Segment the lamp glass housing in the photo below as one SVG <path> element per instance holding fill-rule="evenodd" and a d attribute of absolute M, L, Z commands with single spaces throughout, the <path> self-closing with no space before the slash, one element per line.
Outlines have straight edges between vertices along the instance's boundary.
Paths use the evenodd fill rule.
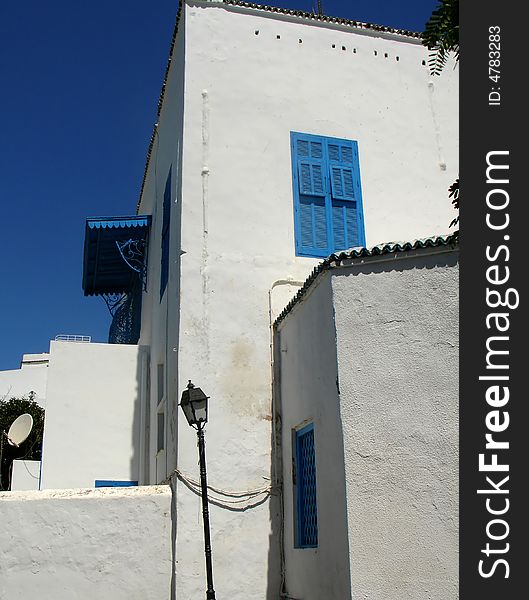
<path fill-rule="evenodd" d="M 196 388 L 190 384 L 186 390 L 182 393 L 181 403 L 180 403 L 185 416 L 190 426 L 198 428 L 207 422 L 208 414 L 208 398 L 200 388 Z"/>

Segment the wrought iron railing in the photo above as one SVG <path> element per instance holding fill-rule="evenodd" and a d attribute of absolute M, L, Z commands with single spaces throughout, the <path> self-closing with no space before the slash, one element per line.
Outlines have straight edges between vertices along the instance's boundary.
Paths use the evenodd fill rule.
<path fill-rule="evenodd" d="M 91 343 L 91 336 L 71 334 L 59 334 L 55 336 L 55 341 L 81 342 L 87 343 Z"/>
<path fill-rule="evenodd" d="M 136 344 L 140 336 L 142 290 L 139 284 L 130 292 L 111 299 L 106 299 L 113 318 L 110 326 L 108 342 L 114 344 Z"/>

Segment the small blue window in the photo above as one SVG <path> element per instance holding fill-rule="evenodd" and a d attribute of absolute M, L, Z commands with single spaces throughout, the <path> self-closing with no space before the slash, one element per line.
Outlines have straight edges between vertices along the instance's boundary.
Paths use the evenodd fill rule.
<path fill-rule="evenodd" d="M 299 548 L 306 548 L 317 547 L 318 543 L 316 488 L 316 474 L 314 432 L 314 426 L 311 424 L 294 432 L 294 449 L 295 453 L 294 476 L 296 521 L 295 546 Z"/>
<path fill-rule="evenodd" d="M 161 241 L 161 265 L 160 288 L 160 302 L 162 298 L 167 285 L 169 272 L 169 242 L 170 224 L 171 202 L 171 170 L 170 168 L 166 182 L 163 201 L 163 215 Z"/>
<path fill-rule="evenodd" d="M 125 487 L 138 486 L 138 481 L 111 480 L 95 480 L 95 488 L 106 487 Z"/>
<path fill-rule="evenodd" d="M 355 141 L 291 132 L 291 144 L 293 179 L 295 240 L 296 254 L 300 256 L 325 257 L 335 252 L 357 246 L 365 246 L 365 239 L 358 153 L 358 145 Z"/>

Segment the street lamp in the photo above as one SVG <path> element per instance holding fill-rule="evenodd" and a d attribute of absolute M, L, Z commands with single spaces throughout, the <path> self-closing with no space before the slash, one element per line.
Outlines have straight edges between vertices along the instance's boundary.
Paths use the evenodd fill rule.
<path fill-rule="evenodd" d="M 182 394 L 180 405 L 189 424 L 191 426 L 197 430 L 199 454 L 202 505 L 204 532 L 207 584 L 206 600 L 215 600 L 216 598 L 213 586 L 213 577 L 211 555 L 211 548 L 209 518 L 207 486 L 204 432 L 204 427 L 207 422 L 208 414 L 208 398 L 200 388 L 195 388 L 190 379 L 187 388 Z"/>

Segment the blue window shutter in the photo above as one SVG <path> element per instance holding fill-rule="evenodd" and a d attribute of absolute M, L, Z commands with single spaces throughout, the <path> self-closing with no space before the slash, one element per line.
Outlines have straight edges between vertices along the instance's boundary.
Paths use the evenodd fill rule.
<path fill-rule="evenodd" d="M 302 248 L 310 251 L 310 249 L 318 249 L 323 250 L 325 254 L 328 248 L 327 219 L 325 202 L 323 198 L 321 200 L 313 199 L 307 199 L 301 198 L 299 205 L 300 221 L 301 243 Z"/>
<path fill-rule="evenodd" d="M 340 161 L 340 147 L 338 144 L 329 142 L 328 145 L 328 150 L 329 160 L 332 161 Z"/>
<path fill-rule="evenodd" d="M 324 203 L 319 204 L 315 202 L 312 206 L 313 210 L 314 241 L 313 245 L 315 248 L 327 251 L 328 247 L 328 231 L 326 207 Z"/>
<path fill-rule="evenodd" d="M 333 232 L 334 246 L 336 250 L 342 250 L 357 246 L 362 245 L 359 235 L 358 214 L 356 202 L 341 202 L 333 201 L 332 207 L 333 223 Z"/>
<path fill-rule="evenodd" d="M 299 158 L 304 158 L 323 159 L 325 138 L 319 138 L 316 136 L 300 134 L 294 134 L 295 138 L 297 142 L 295 155 Z"/>
<path fill-rule="evenodd" d="M 343 250 L 352 247 L 365 245 L 365 239 L 363 223 L 358 153 L 358 147 L 355 141 L 328 139 L 329 168 L 331 187 L 331 204 L 333 235 L 333 251 Z"/>
<path fill-rule="evenodd" d="M 291 133 L 295 215 L 296 245 L 298 254 L 309 256 L 325 256 L 329 253 L 330 225 L 326 202 L 328 194 L 328 165 L 326 158 L 325 139 L 313 135 Z"/>
<path fill-rule="evenodd" d="M 344 140 L 328 140 L 328 153 L 329 157 L 331 186 L 332 197 L 336 199 L 351 200 L 355 199 L 354 180 L 355 176 L 354 171 L 354 159 L 356 146 L 356 142 Z"/>
<path fill-rule="evenodd" d="M 324 170 L 322 162 L 310 162 L 306 160 L 299 160 L 298 163 L 299 190 L 301 195 L 320 196 L 325 196 L 324 183 Z"/>
<path fill-rule="evenodd" d="M 342 141 L 337 140 L 335 141 L 328 141 L 328 148 L 329 160 L 344 163 L 353 164 L 353 156 L 354 154 L 352 145 L 356 142 Z"/>
<path fill-rule="evenodd" d="M 307 248 L 313 246 L 313 225 L 312 202 L 305 202 L 301 201 L 299 205 L 301 238 L 300 242 L 302 248 Z"/>
<path fill-rule="evenodd" d="M 297 525 L 296 546 L 301 548 L 312 547 L 317 547 L 318 541 L 317 507 L 316 494 L 317 490 L 316 483 L 316 469 L 314 435 L 314 426 L 311 424 L 295 432 L 296 475 L 297 495 Z"/>
<path fill-rule="evenodd" d="M 291 137 L 293 178 L 296 254 L 304 256 L 325 257 L 335 251 L 344 250 L 350 247 L 365 245 L 360 178 L 357 142 L 349 140 L 292 132 Z"/>
<path fill-rule="evenodd" d="M 363 246 L 365 242 L 363 237 L 361 237 L 362 229 L 359 222 L 360 218 L 356 203 L 351 203 L 345 206 L 345 226 L 347 238 L 346 246 L 347 248 L 359 246 Z"/>
<path fill-rule="evenodd" d="M 354 200 L 353 173 L 352 168 L 340 165 L 330 165 L 332 195 L 334 199 Z"/>
<path fill-rule="evenodd" d="M 167 285 L 169 273 L 169 250 L 170 228 L 171 198 L 171 170 L 170 168 L 166 183 L 164 192 L 163 203 L 162 230 L 161 237 L 161 264 L 160 287 L 160 302 L 162 298 Z"/>
<path fill-rule="evenodd" d="M 342 205 L 333 204 L 332 208 L 332 212 L 333 220 L 332 218 L 333 227 L 334 243 L 335 247 L 344 249 L 348 247 L 347 244 L 346 225 L 345 212 L 346 208 Z"/>

